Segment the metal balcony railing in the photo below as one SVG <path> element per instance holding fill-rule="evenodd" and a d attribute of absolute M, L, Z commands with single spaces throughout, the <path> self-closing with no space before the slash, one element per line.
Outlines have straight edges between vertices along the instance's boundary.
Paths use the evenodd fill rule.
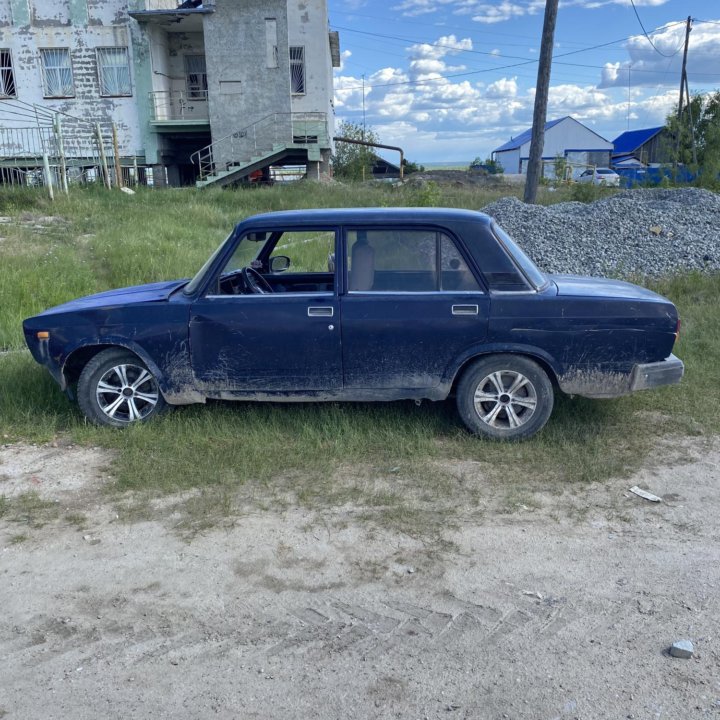
<path fill-rule="evenodd" d="M 198 165 L 201 181 L 232 165 L 239 166 L 246 165 L 255 157 L 272 151 L 276 145 L 292 146 L 312 145 L 329 148 L 330 144 L 326 114 L 318 112 L 305 113 L 273 113 L 247 126 L 217 140 L 193 154 L 190 160 Z"/>
<path fill-rule="evenodd" d="M 195 91 L 191 93 L 184 91 L 156 91 L 149 93 L 151 116 L 151 121 L 176 121 L 205 120 L 209 119 L 207 96 L 207 91 Z"/>
<path fill-rule="evenodd" d="M 183 4 L 183 0 L 135 0 L 134 4 L 131 4 L 130 10 L 130 14 L 137 12 L 142 13 L 156 11 L 177 11 L 184 12 L 201 11 L 210 12 L 214 11 L 215 5 L 215 0 L 204 0 L 201 2 L 195 2 L 185 7 L 179 7 Z"/>
<path fill-rule="evenodd" d="M 142 11 L 169 10 L 176 10 L 183 0 L 177 1 L 179 0 L 141 0 L 136 3 L 136 9 Z"/>

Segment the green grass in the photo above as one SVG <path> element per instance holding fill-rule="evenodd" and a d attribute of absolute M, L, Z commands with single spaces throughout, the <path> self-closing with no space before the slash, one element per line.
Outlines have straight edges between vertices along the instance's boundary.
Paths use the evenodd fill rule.
<path fill-rule="evenodd" d="M 18 222 L 0 226 L 4 268 L 0 276 L 0 346 L 13 350 L 0 356 L 0 433 L 6 441 L 47 442 L 62 435 L 77 443 L 116 450 L 111 490 L 126 519 L 152 517 L 155 498 L 181 493 L 164 512 L 179 515 L 178 527 L 189 535 L 242 512 L 244 508 L 330 507 L 355 506 L 375 522 L 413 534 L 436 534 L 463 513 L 480 514 L 491 499 L 503 513 L 536 506 L 532 496 L 538 491 L 559 493 L 636 470 L 668 435 L 710 436 L 718 432 L 720 421 L 715 410 L 720 401 L 720 276 L 693 274 L 653 282 L 650 286 L 677 302 L 684 324 L 676 353 L 687 363 L 684 384 L 607 402 L 560 397 L 546 430 L 528 442 L 510 445 L 487 442 L 466 434 L 451 403 L 307 404 L 212 403 L 178 409 L 149 424 L 120 432 L 90 426 L 22 347 L 20 320 L 46 307 L 96 290 L 191 275 L 239 218 L 263 210 L 312 206 L 420 204 L 425 197 L 388 187 L 298 186 L 231 192 L 143 191 L 132 197 L 93 189 L 75 191 L 70 199 L 51 203 L 35 193 L 13 191 L 0 202 L 1 211 Z M 31 525 L 33 513 L 41 524 L 52 518 L 51 508 L 39 505 L 31 498 L 9 502 L 0 498 L 0 513 Z M 440 204 L 479 207 L 496 198 L 487 194 L 440 190 Z M 63 218 L 37 230 L 33 218 L 44 214 Z"/>

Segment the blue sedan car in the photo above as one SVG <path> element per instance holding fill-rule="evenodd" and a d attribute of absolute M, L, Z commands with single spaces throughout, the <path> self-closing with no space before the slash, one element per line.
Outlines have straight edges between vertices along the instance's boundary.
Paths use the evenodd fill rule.
<path fill-rule="evenodd" d="M 171 405 L 202 403 L 208 399 L 280 401 L 443 400 L 454 394 L 460 416 L 471 432 L 496 439 L 522 439 L 539 432 L 551 415 L 555 391 L 602 399 L 680 381 L 684 364 L 671 353 L 679 330 L 678 312 L 670 301 L 646 289 L 622 281 L 543 274 L 491 217 L 470 210 L 395 208 L 292 211 L 258 215 L 241 221 L 193 278 L 118 289 L 74 300 L 24 321 L 24 333 L 31 352 L 94 423 L 119 427 L 150 419 Z"/>

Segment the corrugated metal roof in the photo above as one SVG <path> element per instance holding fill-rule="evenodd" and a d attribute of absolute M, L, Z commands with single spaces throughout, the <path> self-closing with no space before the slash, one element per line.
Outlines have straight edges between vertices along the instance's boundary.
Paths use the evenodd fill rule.
<path fill-rule="evenodd" d="M 494 150 L 494 152 L 497 152 L 517 149 L 530 140 L 532 136 L 532 128 L 530 128 L 514 138 Z M 546 131 L 567 118 L 568 116 L 562 118 L 546 122 L 545 127 L 545 131 Z"/>
<path fill-rule="evenodd" d="M 613 155 L 629 154 L 633 152 L 664 129 L 664 125 L 659 127 L 650 128 L 624 132 L 613 141 L 614 147 Z"/>

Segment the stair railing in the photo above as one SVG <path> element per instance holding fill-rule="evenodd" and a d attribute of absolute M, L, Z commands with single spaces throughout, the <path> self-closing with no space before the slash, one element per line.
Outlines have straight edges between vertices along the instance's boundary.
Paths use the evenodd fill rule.
<path fill-rule="evenodd" d="M 276 143 L 302 145 L 320 144 L 325 147 L 329 147 L 329 137 L 326 113 L 316 113 L 272 113 L 247 126 L 220 138 L 192 154 L 191 161 L 199 166 L 199 180 L 205 180 L 223 170 L 228 170 L 234 166 L 239 167 L 250 163 L 253 156 L 260 155 L 271 152 Z"/>

